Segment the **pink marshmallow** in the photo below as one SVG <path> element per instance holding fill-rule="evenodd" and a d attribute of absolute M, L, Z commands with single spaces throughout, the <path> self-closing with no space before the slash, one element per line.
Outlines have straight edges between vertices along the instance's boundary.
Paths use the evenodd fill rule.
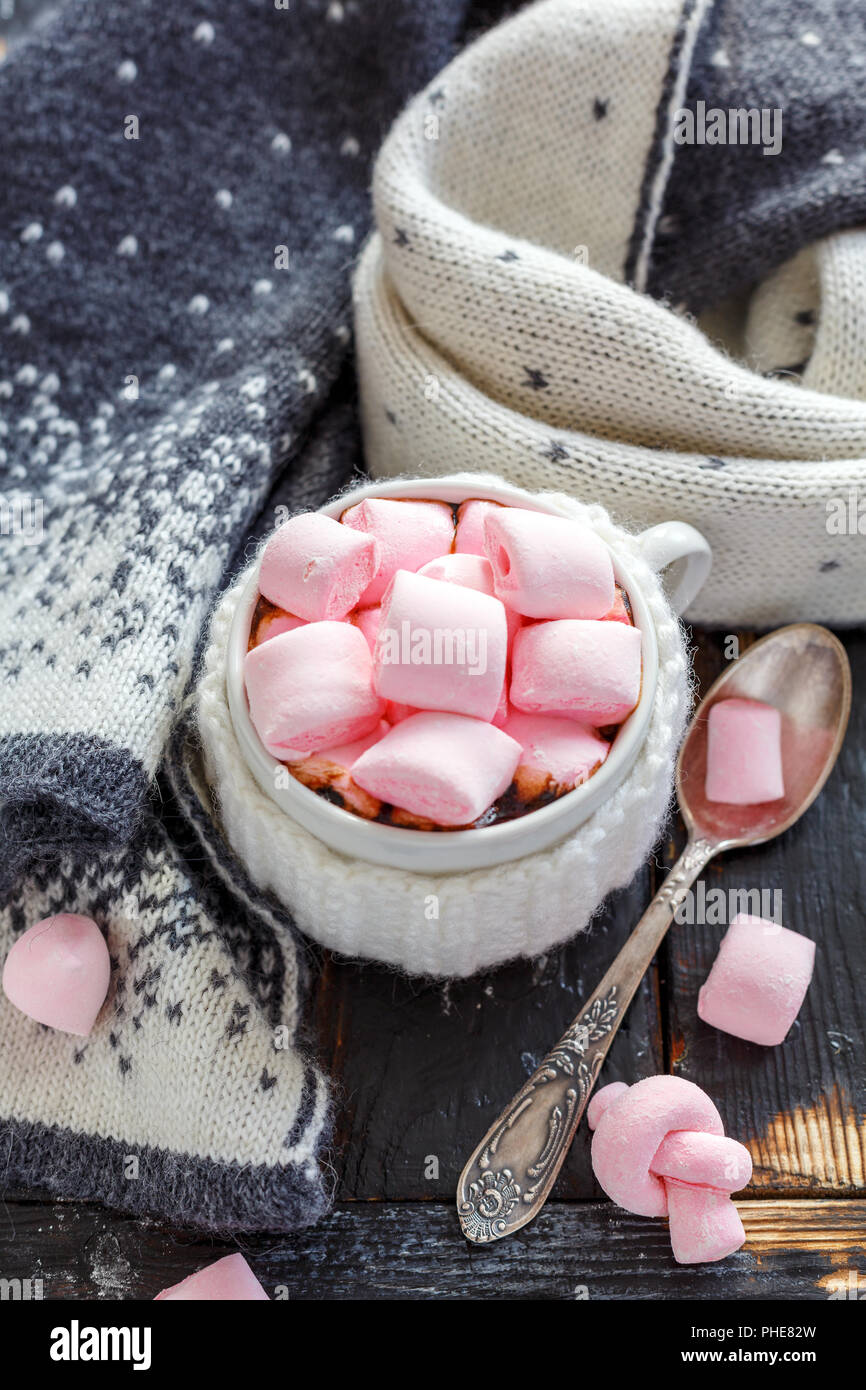
<path fill-rule="evenodd" d="M 493 568 L 496 593 L 509 606 L 525 616 L 541 619 L 603 619 L 613 606 L 615 594 L 614 572 L 610 555 L 603 541 L 589 528 L 569 519 L 518 508 L 502 508 L 484 517 L 485 550 Z"/>
<path fill-rule="evenodd" d="M 619 585 L 616 585 L 614 602 L 610 611 L 603 615 L 603 621 L 617 621 L 631 626 L 632 621 L 624 592 Z"/>
<path fill-rule="evenodd" d="M 645 1079 L 628 1088 L 617 1082 L 602 1089 L 590 1104 L 588 1118 L 595 1131 L 592 1143 L 592 1162 L 595 1175 L 605 1192 L 624 1209 L 648 1216 L 669 1216 L 673 1254 L 678 1263 L 705 1262 L 724 1258 L 742 1245 L 746 1235 L 729 1195 L 749 1183 L 752 1168 L 750 1155 L 743 1145 L 724 1136 L 722 1121 L 710 1099 L 697 1087 L 680 1077 L 664 1075 Z"/>
<path fill-rule="evenodd" d="M 707 762 L 705 792 L 707 800 L 735 805 L 749 805 L 778 800 L 784 796 L 781 748 L 781 714 L 776 708 L 757 701 L 739 698 L 717 700 L 710 708 L 707 725 Z"/>
<path fill-rule="evenodd" d="M 625 1209 L 644 1216 L 663 1216 L 667 1214 L 667 1200 L 663 1181 L 652 1172 L 651 1164 L 660 1145 L 671 1130 L 687 1130 L 722 1135 L 725 1130 L 716 1107 L 701 1089 L 683 1078 L 670 1075 L 651 1076 L 636 1083 L 612 1102 L 599 1120 L 592 1142 L 592 1165 L 597 1179 L 607 1195 Z"/>
<path fill-rule="evenodd" d="M 111 969 L 108 948 L 99 927 L 91 918 L 72 913 L 61 913 L 35 923 L 14 942 L 5 961 L 2 978 L 3 991 L 14 1006 L 32 1019 L 60 1031 L 80 1036 L 90 1034 L 108 991 Z"/>
<path fill-rule="evenodd" d="M 467 553 L 485 556 L 484 533 L 484 522 L 487 515 L 502 510 L 501 504 L 482 499 L 470 499 L 459 505 L 455 541 L 455 552 L 460 553 Z"/>
<path fill-rule="evenodd" d="M 435 559 L 421 568 L 418 573 L 426 577 L 471 588 L 491 596 L 495 596 L 492 566 L 485 556 L 472 553 L 453 553 Z M 520 614 L 505 605 L 509 649 L 515 633 L 522 625 L 523 620 Z"/>
<path fill-rule="evenodd" d="M 498 599 L 469 588 L 398 570 L 384 599 L 374 659 L 374 683 L 377 693 L 386 699 L 424 709 L 448 711 L 490 720 L 496 714 L 502 695 L 507 659 L 507 626 L 504 607 Z"/>
<path fill-rule="evenodd" d="M 269 1301 L 267 1294 L 241 1253 L 233 1253 L 194 1273 L 178 1283 L 163 1290 L 156 1296 L 155 1301 Z"/>
<path fill-rule="evenodd" d="M 429 578 L 464 586 L 495 597 L 492 566 L 485 556 L 476 554 L 449 553 L 431 560 L 418 570 L 419 574 Z"/>
<path fill-rule="evenodd" d="M 381 803 L 354 783 L 351 775 L 354 765 L 362 754 L 388 732 L 390 725 L 383 719 L 370 733 L 349 743 L 321 750 L 302 760 L 291 762 L 291 773 L 303 784 L 318 792 L 326 790 L 337 793 L 345 808 L 370 820 L 378 815 L 381 808 Z"/>
<path fill-rule="evenodd" d="M 453 713 L 423 712 L 403 720 L 358 759 L 353 768 L 353 780 L 372 795 L 403 810 L 445 826 L 465 826 L 476 820 L 510 785 L 520 753 L 519 744 L 491 724 Z"/>
<path fill-rule="evenodd" d="M 451 506 L 440 502 L 370 498 L 348 509 L 341 517 L 342 524 L 351 530 L 375 536 L 380 546 L 380 558 L 374 577 L 360 597 L 360 603 L 365 607 L 379 602 L 395 573 L 400 569 L 416 571 L 429 561 L 450 551 L 454 534 L 454 521 Z"/>
<path fill-rule="evenodd" d="M 563 790 L 571 789 L 583 783 L 607 757 L 610 745 L 589 728 L 572 720 L 553 716 L 534 715 L 513 711 L 503 725 L 505 731 L 520 744 L 522 749 L 517 776 L 518 783 L 524 770 L 535 780 L 550 781 Z"/>
<path fill-rule="evenodd" d="M 616 622 L 585 620 L 561 620 L 537 623 L 523 628 L 516 635 L 513 649 L 510 700 L 519 709 L 528 713 L 560 713 L 597 727 L 622 722 L 637 704 L 641 686 L 641 636 L 638 629 Z"/>
<path fill-rule="evenodd" d="M 243 666 L 251 720 L 267 751 L 282 761 L 292 761 L 319 750 L 362 738 L 377 726 L 384 712 L 384 701 L 377 696 L 372 687 L 372 658 L 364 635 L 351 624 L 333 621 L 312 623 L 278 636 L 248 652 Z"/>
<path fill-rule="evenodd" d="M 812 976 L 816 948 L 813 941 L 774 922 L 746 914 L 737 914 L 728 928 L 706 981 L 699 992 L 697 1010 L 700 1018 L 712 1026 L 740 1038 L 767 1046 L 777 1045 L 784 1040 L 802 1005 Z"/>
<path fill-rule="evenodd" d="M 264 616 L 255 628 L 254 639 L 254 645 L 258 646 L 284 632 L 291 631 L 304 625 L 304 620 L 279 609 Z"/>
<path fill-rule="evenodd" d="M 356 604 L 376 572 L 380 559 L 380 551 L 375 538 L 343 527 L 334 519 L 321 513 L 311 512 L 292 517 L 279 528 L 267 543 L 262 557 L 259 579 L 259 590 L 268 600 L 291 613 L 309 621 L 339 619 L 345 617 Z"/>
<path fill-rule="evenodd" d="M 360 609 L 354 614 L 352 620 L 365 637 L 372 655 L 375 650 L 376 641 L 381 621 L 382 612 L 380 604 L 370 607 Z"/>

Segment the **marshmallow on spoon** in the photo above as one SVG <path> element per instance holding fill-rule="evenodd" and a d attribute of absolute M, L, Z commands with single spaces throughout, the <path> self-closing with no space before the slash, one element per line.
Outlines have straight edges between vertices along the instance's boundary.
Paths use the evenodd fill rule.
<path fill-rule="evenodd" d="M 35 923 L 14 942 L 5 961 L 1 987 L 11 1003 L 30 1018 L 57 1030 L 80 1036 L 89 1035 L 108 992 L 110 977 L 110 958 L 105 940 L 98 926 L 91 918 L 72 913 L 61 913 Z"/>
<path fill-rule="evenodd" d="M 379 562 L 372 580 L 359 598 L 364 607 L 379 602 L 395 573 L 401 569 L 416 571 L 429 561 L 450 551 L 454 533 L 453 513 L 449 505 L 439 502 L 369 498 L 348 509 L 341 517 L 342 525 L 352 531 L 375 537 L 380 547 Z"/>
<path fill-rule="evenodd" d="M 781 927 L 775 922 L 739 913 L 730 924 L 709 974 L 698 995 L 698 1015 L 705 1022 L 736 1037 L 767 1046 L 777 1045 L 783 1041 L 797 1016 L 806 994 L 814 967 L 815 943 L 802 935 Z"/>
<path fill-rule="evenodd" d="M 729 1194 L 745 1186 L 751 1177 L 751 1157 L 743 1145 L 725 1136 L 721 1117 L 709 1097 L 692 1083 L 674 1075 L 652 1076 L 628 1088 L 617 1082 L 599 1090 L 588 1108 L 588 1122 L 595 1131 L 591 1149 L 594 1174 L 605 1192 L 622 1208 L 646 1216 L 669 1216 L 673 1254 L 678 1263 L 706 1262 L 724 1258 L 742 1245 L 746 1234 Z"/>
<path fill-rule="evenodd" d="M 292 761 L 323 749 L 364 737 L 377 726 L 384 712 L 384 702 L 372 689 L 372 658 L 365 637 L 354 625 L 336 621 L 315 622 L 283 634 L 249 651 L 243 664 L 251 721 L 268 752 L 282 761 Z"/>
<path fill-rule="evenodd" d="M 418 708 L 453 712 L 491 721 L 502 700 L 507 658 L 507 625 L 504 607 L 498 599 L 472 589 L 399 570 L 382 603 L 382 615 L 374 656 L 374 682 L 377 693 L 386 699 Z"/>
<path fill-rule="evenodd" d="M 510 785 L 520 754 L 520 746 L 501 730 L 488 723 L 453 713 L 421 712 L 402 721 L 357 760 L 352 771 L 354 781 L 372 795 L 411 814 L 445 826 L 464 826 L 476 820 Z"/>
<path fill-rule="evenodd" d="M 376 572 L 380 559 L 379 547 L 374 537 L 347 529 L 334 519 L 321 513 L 311 512 L 292 517 L 277 530 L 265 546 L 260 567 L 259 588 L 266 599 L 292 614 L 309 621 L 341 619 L 356 605 Z"/>
<path fill-rule="evenodd" d="M 242 1255 L 236 1253 L 225 1257 L 189 1276 L 175 1285 L 167 1288 L 156 1295 L 155 1301 L 269 1301 L 267 1294 Z"/>
<path fill-rule="evenodd" d="M 502 727 L 521 745 L 522 752 L 515 778 L 520 792 L 529 800 L 540 794 L 551 782 L 564 791 L 580 786 L 607 757 L 610 745 L 596 734 L 594 730 L 572 720 L 555 716 L 531 715 L 512 710 Z"/>
<path fill-rule="evenodd" d="M 707 727 L 707 761 L 705 794 L 708 801 L 737 805 L 751 805 L 777 800 L 784 796 L 781 748 L 781 716 L 778 709 L 758 701 L 740 698 L 716 700 L 709 710 Z"/>
<path fill-rule="evenodd" d="M 525 616 L 540 619 L 584 618 L 601 620 L 612 608 L 615 596 L 615 583 L 611 557 L 605 545 L 593 530 L 573 520 L 518 508 L 501 508 L 486 515 L 484 521 L 485 550 L 493 568 L 496 594 L 509 606 Z"/>
<path fill-rule="evenodd" d="M 622 722 L 638 702 L 641 683 L 641 635 L 638 629 L 618 622 L 587 620 L 561 620 L 537 623 L 520 629 L 515 638 L 512 657 L 511 703 L 523 712 L 561 714 L 597 727 Z"/>

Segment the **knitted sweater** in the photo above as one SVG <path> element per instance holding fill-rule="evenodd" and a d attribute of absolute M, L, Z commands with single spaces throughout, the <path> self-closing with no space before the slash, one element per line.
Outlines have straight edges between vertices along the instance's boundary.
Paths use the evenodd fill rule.
<path fill-rule="evenodd" d="M 6 1184 L 37 1184 L 217 1229 L 290 1226 L 314 1219 L 326 1201 L 317 1160 L 328 1112 L 324 1081 L 299 1044 L 299 1007 L 306 964 L 289 915 L 249 882 L 240 864 L 208 859 L 212 829 L 186 786 L 181 820 L 168 784 L 153 782 L 194 668 L 196 644 L 213 596 L 278 505 L 309 508 L 325 500 L 360 463 L 347 358 L 350 351 L 349 271 L 367 227 L 369 162 L 400 103 L 446 59 L 464 21 L 464 1 L 295 0 L 286 8 L 261 0 L 171 6 L 79 0 L 13 50 L 0 72 L 5 197 L 0 239 L 0 530 L 0 958 L 17 932 L 59 909 L 92 914 L 106 934 L 114 966 L 109 1000 L 86 1041 L 44 1029 L 0 999 L 0 1143 Z"/>
<path fill-rule="evenodd" d="M 500 26 L 457 57 L 401 115 L 383 147 L 373 178 L 377 231 L 365 250 L 354 284 L 367 464 L 381 476 L 417 471 L 492 470 L 525 487 L 558 489 L 609 508 L 615 520 L 634 526 L 678 517 L 702 529 L 714 548 L 713 573 L 686 616 L 730 627 L 809 619 L 846 623 L 866 620 L 866 234 L 852 225 L 866 220 L 865 109 L 859 70 L 866 48 L 863 6 L 784 0 L 607 0 L 604 5 L 545 0 Z M 699 328 L 689 313 L 736 291 L 742 296 Z M 742 133 L 760 135 L 766 125 L 781 145 L 737 142 Z M 735 143 L 709 143 L 706 117 L 719 105 L 713 132 Z M 741 126 L 735 111 L 752 106 L 757 118 Z M 676 312 L 651 294 L 681 298 Z"/>

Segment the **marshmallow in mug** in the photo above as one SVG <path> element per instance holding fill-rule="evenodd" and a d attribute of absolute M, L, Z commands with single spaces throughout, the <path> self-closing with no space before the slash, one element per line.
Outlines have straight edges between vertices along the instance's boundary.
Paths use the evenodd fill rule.
<path fill-rule="evenodd" d="M 264 746 L 302 782 L 360 815 L 408 825 L 415 820 L 452 828 L 524 813 L 585 781 L 606 759 L 613 730 L 636 704 L 641 690 L 641 636 L 633 625 L 627 596 L 615 586 L 611 558 L 597 535 L 575 522 L 480 499 L 462 503 L 456 515 L 446 503 L 372 498 L 349 509 L 324 529 L 293 517 L 276 536 L 291 528 L 290 541 L 269 541 L 262 563 L 268 589 L 256 611 L 244 670 L 251 718 Z M 375 547 L 376 571 L 361 589 L 371 557 L 355 543 Z M 598 617 L 536 619 L 538 614 L 592 613 Z M 457 716 L 458 724 L 417 718 L 424 713 Z M 583 656 L 575 662 L 573 627 L 580 631 Z M 551 666 L 540 689 L 536 677 L 538 664 Z M 347 528 L 356 539 L 347 547 L 340 536 Z M 450 756 L 445 746 L 446 733 L 457 741 Z"/>
<path fill-rule="evenodd" d="M 382 602 L 382 613 L 374 650 L 374 688 L 383 698 L 421 708 L 464 714 L 486 721 L 493 720 L 502 699 L 508 651 L 508 636 L 505 610 L 499 599 L 474 589 L 398 569 Z M 435 649 L 437 633 L 441 650 Z"/>

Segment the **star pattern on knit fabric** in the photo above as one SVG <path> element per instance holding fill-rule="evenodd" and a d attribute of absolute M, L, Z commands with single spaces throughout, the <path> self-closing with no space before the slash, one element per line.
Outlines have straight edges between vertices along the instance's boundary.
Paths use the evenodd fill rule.
<path fill-rule="evenodd" d="M 507 263 L 518 261 L 519 256 L 513 249 L 509 248 L 497 255 L 495 259 Z"/>
<path fill-rule="evenodd" d="M 553 462 L 564 461 L 570 457 L 569 453 L 559 441 L 555 440 L 551 440 L 548 448 L 544 451 L 543 456 Z"/>
<path fill-rule="evenodd" d="M 600 121 L 606 117 L 608 113 L 609 103 L 609 99 L 602 99 L 595 97 L 593 104 L 593 114 L 596 121 Z"/>
<path fill-rule="evenodd" d="M 537 391 L 545 389 L 549 386 L 549 382 L 541 370 L 524 366 L 525 378 L 522 384 L 523 385 Z"/>

